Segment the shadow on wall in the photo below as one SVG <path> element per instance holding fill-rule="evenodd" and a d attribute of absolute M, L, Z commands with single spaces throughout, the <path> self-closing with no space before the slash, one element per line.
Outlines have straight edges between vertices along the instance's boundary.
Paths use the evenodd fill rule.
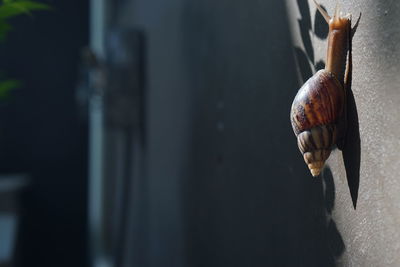
<path fill-rule="evenodd" d="M 332 173 L 329 167 L 326 167 L 323 172 L 322 177 L 323 182 L 325 186 L 324 187 L 324 195 L 326 214 L 327 218 L 326 227 L 326 231 L 329 248 L 334 261 L 342 255 L 345 250 L 345 245 L 341 236 L 332 217 L 331 217 L 334 206 L 335 198 L 335 187 L 333 178 Z"/>
<path fill-rule="evenodd" d="M 347 127 L 345 140 L 345 144 L 343 150 L 343 156 L 347 179 L 352 200 L 354 208 L 356 208 L 358 193 L 360 174 L 360 163 L 361 153 L 360 140 L 359 125 L 357 109 L 353 93 L 351 89 L 351 77 L 350 82 L 346 89 L 347 99 L 346 107 L 347 113 Z M 303 82 L 307 80 L 313 75 L 313 71 L 310 65 L 310 62 L 314 67 L 315 72 L 325 67 L 325 62 L 322 60 L 315 62 L 314 51 L 309 32 L 312 30 L 311 23 L 311 18 L 308 0 L 297 0 L 298 7 L 301 14 L 301 18 L 298 22 L 305 51 L 298 47 L 294 47 L 299 72 L 300 72 Z M 319 38 L 323 40 L 327 38 L 328 34 L 328 26 L 321 14 L 316 10 L 314 24 L 314 34 Z M 325 11 L 327 9 L 322 6 Z"/>

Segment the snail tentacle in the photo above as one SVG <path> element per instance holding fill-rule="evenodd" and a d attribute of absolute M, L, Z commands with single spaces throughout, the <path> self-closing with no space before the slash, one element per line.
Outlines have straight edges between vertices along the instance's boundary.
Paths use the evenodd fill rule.
<path fill-rule="evenodd" d="M 327 23 L 329 24 L 329 22 L 331 19 L 331 18 L 326 11 L 322 8 L 320 4 L 315 1 L 317 0 L 313 0 L 317 8 L 321 14 L 324 18 Z"/>

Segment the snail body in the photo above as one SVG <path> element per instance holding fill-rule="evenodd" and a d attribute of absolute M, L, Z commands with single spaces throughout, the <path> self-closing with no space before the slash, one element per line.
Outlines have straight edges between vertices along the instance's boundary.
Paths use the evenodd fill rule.
<path fill-rule="evenodd" d="M 348 69 L 346 69 L 346 60 L 349 49 L 349 43 L 351 39 L 351 16 L 340 17 L 336 9 L 333 19 L 314 1 L 317 7 L 329 25 L 328 46 L 326 65 L 325 69 L 319 71 L 312 76 L 299 90 L 292 104 L 290 115 L 292 127 L 297 139 L 298 146 L 311 173 L 314 177 L 319 175 L 333 148 L 341 143 L 344 137 L 346 120 L 346 92 L 345 87 L 348 74 Z"/>

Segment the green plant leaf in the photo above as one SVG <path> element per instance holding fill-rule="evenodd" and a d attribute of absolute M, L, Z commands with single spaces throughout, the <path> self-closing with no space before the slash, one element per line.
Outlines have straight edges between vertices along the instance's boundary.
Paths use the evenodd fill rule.
<path fill-rule="evenodd" d="M 0 42 L 4 41 L 7 33 L 10 31 L 11 31 L 12 27 L 11 25 L 2 20 L 0 20 Z"/>
<path fill-rule="evenodd" d="M 12 17 L 17 15 L 24 14 L 31 14 L 30 11 L 37 10 L 46 10 L 51 8 L 49 6 L 45 4 L 32 1 L 13 1 L 9 0 L 7 1 L 3 0 L 3 5 L 0 6 L 0 19 L 4 19 Z"/>
<path fill-rule="evenodd" d="M 11 80 L 0 81 L 0 99 L 4 99 L 4 98 L 8 97 L 9 94 L 11 90 L 17 88 L 21 86 L 21 84 L 18 80 L 14 80 L 10 79 Z"/>
<path fill-rule="evenodd" d="M 27 0 L 0 0 L 0 41 L 4 41 L 6 35 L 12 28 L 10 24 L 6 21 L 8 18 L 22 14 L 26 14 L 31 15 L 30 11 L 39 10 L 47 10 L 51 7 L 45 4 Z M 10 91 L 16 88 L 20 87 L 21 83 L 17 80 L 10 79 L 6 80 L 0 81 L 0 100 L 3 100 L 9 96 Z M 0 78 L 1 80 L 3 75 L 0 71 Z"/>

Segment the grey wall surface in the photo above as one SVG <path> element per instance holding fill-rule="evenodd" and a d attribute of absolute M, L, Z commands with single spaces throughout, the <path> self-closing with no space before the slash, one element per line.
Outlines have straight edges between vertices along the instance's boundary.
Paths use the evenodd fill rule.
<path fill-rule="evenodd" d="M 326 43 L 326 30 L 312 5 L 305 1 L 267 1 L 136 0 L 123 2 L 116 11 L 117 25 L 138 27 L 144 30 L 147 44 L 146 145 L 141 158 L 145 165 L 144 171 L 134 177 L 134 199 L 132 203 L 132 225 L 125 258 L 126 266 L 333 266 L 337 264 L 359 266 L 395 266 L 399 264 L 396 226 L 399 219 L 396 174 L 399 170 L 397 151 L 400 144 L 397 139 L 400 129 L 396 121 L 398 99 L 396 69 L 400 50 L 395 44 L 399 4 L 393 1 L 378 1 L 350 2 L 342 5 L 343 11 L 364 14 L 354 41 L 354 74 L 353 93 L 359 116 L 361 143 L 361 173 L 357 211 L 353 209 L 340 152 L 334 152 L 322 176 L 316 180 L 312 178 L 298 150 L 289 119 L 290 106 L 301 82 L 323 65 Z M 332 5 L 325 5 L 332 12 Z"/>
<path fill-rule="evenodd" d="M 343 266 L 400 266 L 399 224 L 400 220 L 400 204 L 399 191 L 400 183 L 398 176 L 400 170 L 399 143 L 400 126 L 399 122 L 400 102 L 399 78 L 400 49 L 398 42 L 400 35 L 398 28 L 399 23 L 400 1 L 368 1 L 340 1 L 340 8 L 343 13 L 352 13 L 355 19 L 362 11 L 362 17 L 353 41 L 353 82 L 352 89 L 358 112 L 358 119 L 361 144 L 361 152 L 360 171 L 357 210 L 353 209 L 352 203 L 346 178 L 345 162 L 340 151 L 335 151 L 328 163 L 332 171 L 335 187 L 335 204 L 332 215 L 343 240 L 345 248 L 344 252 L 338 263 Z M 315 55 L 314 61 L 308 61 L 312 64 L 324 59 L 326 51 L 326 41 L 325 37 L 318 28 L 323 21 L 319 21 L 313 1 L 287 1 L 288 7 L 291 14 L 291 27 L 295 46 L 305 48 L 304 35 L 297 21 L 307 19 L 307 8 L 311 27 L 307 33 L 310 39 L 311 50 Z M 332 14 L 334 10 L 335 1 L 319 1 L 327 8 L 328 12 Z M 358 121 L 349 121 L 354 124 Z"/>

